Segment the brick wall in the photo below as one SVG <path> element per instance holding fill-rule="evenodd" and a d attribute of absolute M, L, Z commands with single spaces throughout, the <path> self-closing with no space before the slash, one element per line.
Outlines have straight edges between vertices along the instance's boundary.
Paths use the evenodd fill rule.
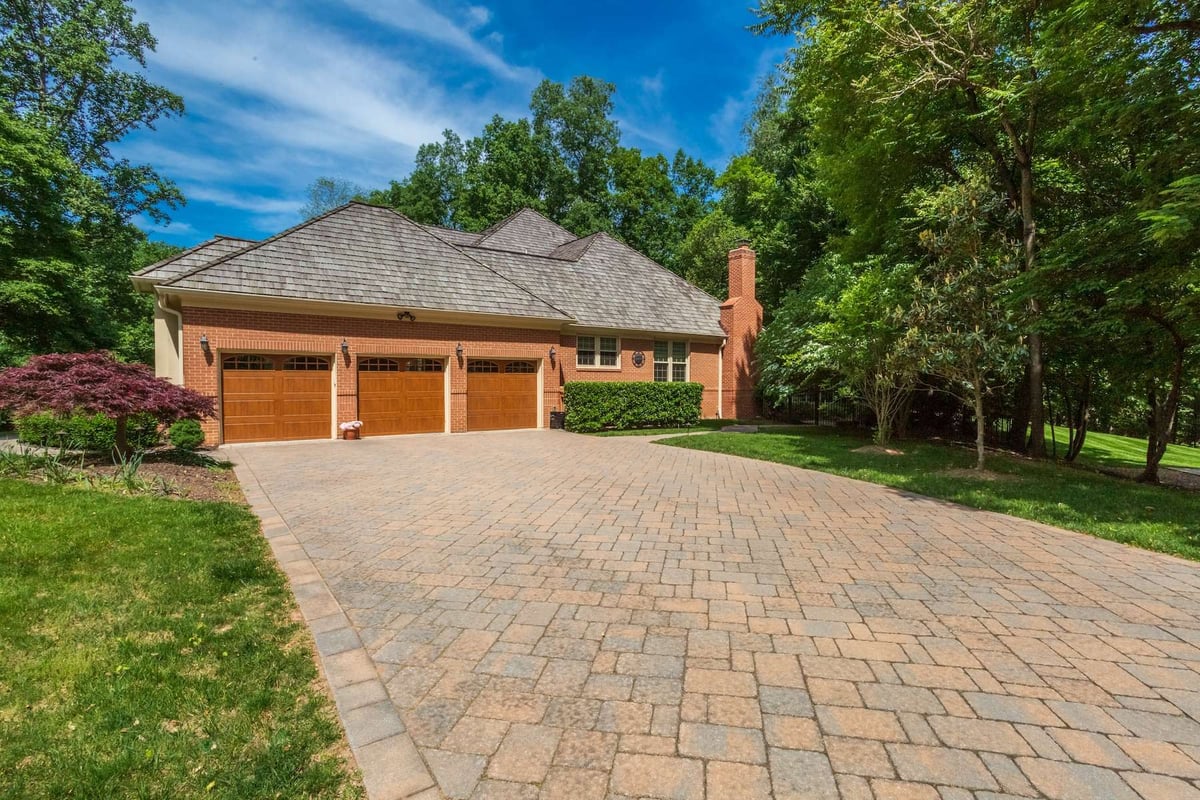
<path fill-rule="evenodd" d="M 543 367 L 543 426 L 548 424 L 548 412 L 562 408 L 562 387 L 566 380 L 653 380 L 653 340 L 622 338 L 619 370 L 589 370 L 576 368 L 575 336 L 562 336 L 559 331 L 337 317 L 185 306 L 183 310 L 183 368 L 185 385 L 218 399 L 220 357 L 229 351 L 321 355 L 333 358 L 337 423 L 357 418 L 356 356 L 423 356 L 447 359 L 450 383 L 450 429 L 455 432 L 466 430 L 466 359 L 485 357 L 539 360 Z M 704 384 L 703 417 L 717 416 L 718 343 L 691 343 L 690 379 Z M 216 419 L 203 423 L 208 441 L 219 441 L 220 425 Z M 632 366 L 632 353 L 637 350 L 644 352 L 647 360 L 640 369 Z M 209 340 L 210 353 L 206 355 L 198 344 L 202 333 Z M 461 342 L 465 359 L 457 359 L 454 348 Z M 341 355 L 340 344 L 344 338 L 348 345 L 348 356 Z M 557 358 L 551 364 L 549 348 L 557 349 Z"/>
<path fill-rule="evenodd" d="M 757 371 L 755 353 L 756 342 L 762 327 L 763 311 L 756 298 L 756 277 L 755 252 L 742 242 L 738 247 L 730 252 L 728 258 L 730 297 L 721 307 L 721 324 L 728 336 L 722 364 L 723 371 L 722 416 L 726 418 L 753 419 L 761 413 L 756 399 Z"/>
<path fill-rule="evenodd" d="M 654 339 L 619 337 L 619 368 L 599 368 L 577 367 L 576 350 L 576 337 L 564 335 L 558 349 L 562 355 L 556 361 L 556 375 L 559 388 L 568 381 L 653 381 Z M 713 342 L 692 341 L 690 345 L 689 366 L 689 379 L 704 385 L 701 414 L 705 418 L 717 417 L 719 343 Z M 633 366 L 633 354 L 639 351 L 645 355 L 645 361 L 640 368 Z M 675 337 L 684 340 L 688 337 Z"/>

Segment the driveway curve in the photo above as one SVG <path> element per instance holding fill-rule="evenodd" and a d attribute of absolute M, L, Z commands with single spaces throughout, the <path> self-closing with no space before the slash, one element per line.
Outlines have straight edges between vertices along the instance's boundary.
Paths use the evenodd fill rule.
<path fill-rule="evenodd" d="M 656 445 L 639 438 L 590 438 L 551 430 L 247 447 L 232 451 L 256 508 L 268 508 L 268 537 L 286 529 L 299 545 L 275 550 L 316 567 L 295 588 L 327 659 L 353 630 L 365 653 L 354 686 L 386 686 L 386 695 L 353 702 L 338 694 L 343 715 L 394 709 L 437 785 L 371 780 L 372 796 L 597 800 L 703 798 L 987 800 L 1037 796 L 1065 800 L 1200 799 L 1200 568 L 1196 564 L 1016 519 L 792 467 Z M 370 738 L 370 718 L 354 722 L 355 753 Z M 337 602 L 304 606 L 322 584 Z"/>

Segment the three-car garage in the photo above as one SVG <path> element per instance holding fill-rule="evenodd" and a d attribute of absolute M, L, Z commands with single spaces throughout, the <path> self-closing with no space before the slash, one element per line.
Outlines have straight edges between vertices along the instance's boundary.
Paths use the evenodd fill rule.
<path fill-rule="evenodd" d="M 220 396 L 223 443 L 236 443 L 331 438 L 336 430 L 335 402 L 354 404 L 356 418 L 362 421 L 362 436 L 446 432 L 451 393 L 450 359 L 384 355 L 355 357 L 350 365 L 325 355 L 231 353 L 220 356 Z M 540 369 L 535 359 L 468 359 L 462 367 L 465 374 L 466 429 L 472 431 L 534 428 L 539 426 Z"/>

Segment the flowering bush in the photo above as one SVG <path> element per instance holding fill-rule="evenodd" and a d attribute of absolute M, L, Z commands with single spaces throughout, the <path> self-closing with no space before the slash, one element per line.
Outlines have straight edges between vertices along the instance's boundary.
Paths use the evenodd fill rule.
<path fill-rule="evenodd" d="M 350 430 L 356 430 L 362 427 L 363 423 L 360 421 L 356 420 L 354 421 L 350 421 L 344 422 L 339 425 L 339 429 L 344 432 Z"/>

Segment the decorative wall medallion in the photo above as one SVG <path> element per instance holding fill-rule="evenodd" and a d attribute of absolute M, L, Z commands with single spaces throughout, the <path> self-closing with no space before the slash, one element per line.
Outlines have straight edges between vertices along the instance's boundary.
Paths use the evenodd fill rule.
<path fill-rule="evenodd" d="M 632 356 L 632 363 L 635 368 L 641 368 L 645 362 L 645 354 L 641 351 L 635 351 Z"/>

